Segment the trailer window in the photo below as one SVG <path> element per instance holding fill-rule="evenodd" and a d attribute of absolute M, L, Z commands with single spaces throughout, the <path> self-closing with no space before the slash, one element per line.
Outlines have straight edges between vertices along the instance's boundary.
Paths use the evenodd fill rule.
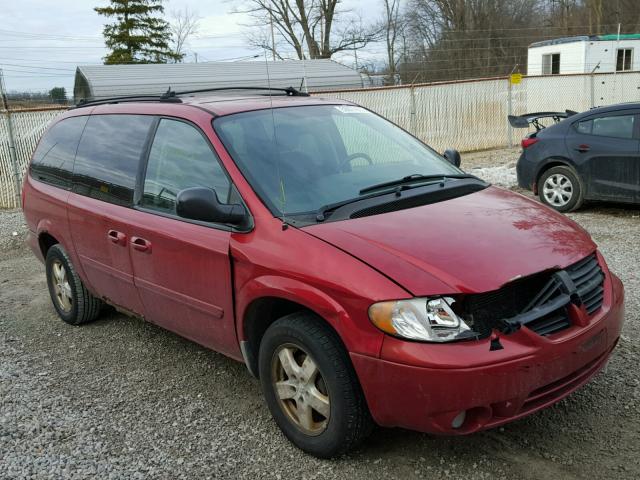
<path fill-rule="evenodd" d="M 616 71 L 630 71 L 632 68 L 632 57 L 633 49 L 618 49 L 617 54 Z"/>
<path fill-rule="evenodd" d="M 556 53 L 552 54 L 546 54 L 542 56 L 543 61 L 542 64 L 542 71 L 543 75 L 555 75 L 560 74 L 560 53 Z"/>

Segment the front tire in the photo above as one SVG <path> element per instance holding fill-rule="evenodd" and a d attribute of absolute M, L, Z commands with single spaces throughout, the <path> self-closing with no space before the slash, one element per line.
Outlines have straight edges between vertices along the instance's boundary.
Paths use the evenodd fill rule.
<path fill-rule="evenodd" d="M 57 244 L 49 248 L 46 255 L 45 266 L 48 287 L 52 302 L 60 318 L 67 323 L 73 325 L 79 325 L 96 319 L 99 315 L 103 302 L 91 294 L 86 288 L 77 274 L 64 248 Z"/>
<path fill-rule="evenodd" d="M 260 345 L 259 360 L 260 379 L 267 404 L 277 424 L 292 443 L 304 451 L 320 458 L 330 458 L 342 454 L 358 445 L 372 431 L 373 423 L 356 375 L 347 353 L 336 333 L 320 319 L 308 313 L 293 313 L 274 322 L 267 330 Z"/>
<path fill-rule="evenodd" d="M 576 210 L 582 206 L 584 199 L 584 189 L 581 181 L 578 175 L 571 167 L 565 166 L 557 166 L 551 168 L 543 173 L 538 184 L 538 194 L 542 203 L 560 212 L 570 212 Z"/>

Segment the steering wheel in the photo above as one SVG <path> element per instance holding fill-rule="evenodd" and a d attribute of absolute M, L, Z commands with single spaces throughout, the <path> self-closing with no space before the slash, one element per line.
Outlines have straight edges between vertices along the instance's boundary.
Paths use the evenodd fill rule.
<path fill-rule="evenodd" d="M 351 163 L 354 159 L 360 158 L 364 159 L 369 165 L 373 165 L 373 162 L 370 156 L 365 153 L 359 152 L 357 152 L 350 155 L 344 160 L 342 162 L 340 166 L 342 171 L 342 169 L 346 166 Z"/>

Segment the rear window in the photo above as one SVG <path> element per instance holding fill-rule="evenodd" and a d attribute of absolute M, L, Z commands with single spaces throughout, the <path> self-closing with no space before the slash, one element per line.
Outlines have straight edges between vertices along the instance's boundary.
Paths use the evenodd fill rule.
<path fill-rule="evenodd" d="M 579 133 L 598 136 L 603 136 L 629 139 L 633 138 L 635 119 L 635 115 L 619 115 L 617 116 L 611 116 L 595 118 L 580 122 L 576 125 L 576 129 Z"/>
<path fill-rule="evenodd" d="M 123 206 L 128 206 L 132 204 L 137 172 L 151 125 L 155 117 L 140 115 L 96 115 L 89 118 L 79 144 L 73 174 L 73 192 Z"/>
<path fill-rule="evenodd" d="M 30 167 L 31 176 L 37 180 L 53 185 L 65 188 L 70 188 L 75 155 L 82 132 L 87 120 L 88 116 L 79 116 L 61 120 L 50 128 L 43 137 L 34 153 Z"/>

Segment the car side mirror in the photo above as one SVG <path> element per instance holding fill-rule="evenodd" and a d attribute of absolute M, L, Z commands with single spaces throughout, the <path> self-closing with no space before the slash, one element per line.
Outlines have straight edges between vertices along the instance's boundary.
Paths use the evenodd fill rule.
<path fill-rule="evenodd" d="M 461 163 L 461 156 L 459 152 L 457 150 L 453 149 L 447 149 L 443 154 L 444 158 L 450 163 L 456 167 L 460 167 Z"/>
<path fill-rule="evenodd" d="M 237 204 L 227 205 L 220 203 L 215 190 L 209 188 L 199 187 L 185 189 L 180 191 L 177 196 L 176 211 L 179 216 L 188 219 L 209 222 L 237 225 L 243 224 L 247 216 L 247 212 L 243 205 Z"/>

